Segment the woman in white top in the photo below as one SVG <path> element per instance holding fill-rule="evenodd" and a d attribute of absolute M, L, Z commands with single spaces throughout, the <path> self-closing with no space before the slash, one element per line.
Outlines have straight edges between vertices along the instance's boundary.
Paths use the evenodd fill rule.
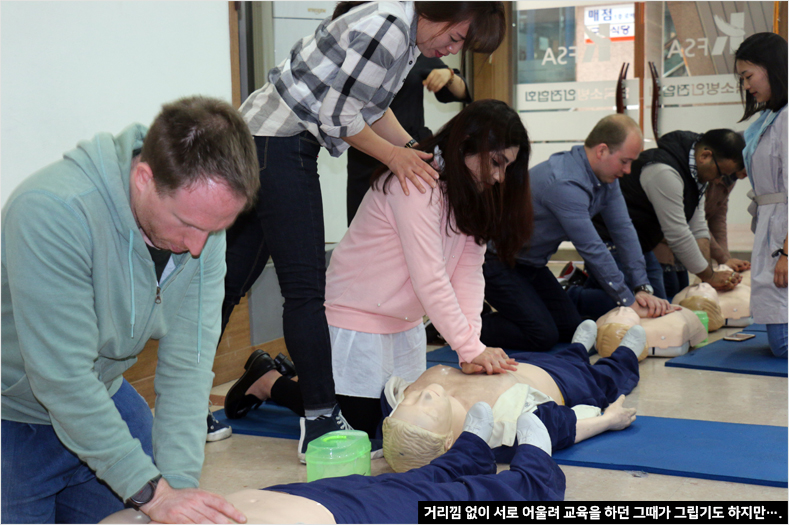
<path fill-rule="evenodd" d="M 753 202 L 749 209 L 754 217 L 751 227 L 755 234 L 752 259 L 751 284 L 751 312 L 755 322 L 766 324 L 770 346 L 775 356 L 787 358 L 787 177 L 789 173 L 787 154 L 787 77 L 787 41 L 775 33 L 757 33 L 744 40 L 735 54 L 735 65 L 745 103 L 744 121 L 759 112 L 758 117 L 745 132 L 746 146 L 743 153 L 745 164 L 753 189 Z"/>

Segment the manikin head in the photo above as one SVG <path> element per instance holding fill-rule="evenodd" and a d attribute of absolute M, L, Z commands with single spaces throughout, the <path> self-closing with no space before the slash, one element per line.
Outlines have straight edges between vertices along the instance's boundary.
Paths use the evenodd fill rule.
<path fill-rule="evenodd" d="M 698 344 L 706 337 L 707 333 L 698 317 L 687 308 L 672 312 L 661 317 L 640 319 L 634 311 L 627 307 L 618 307 L 598 319 L 598 336 L 596 347 L 599 354 L 604 357 L 610 355 L 615 351 L 628 329 L 635 324 L 640 324 L 645 330 L 647 337 L 646 347 L 639 360 L 645 358 L 649 348 L 664 348 L 679 347 L 689 342 L 691 346 Z"/>
<path fill-rule="evenodd" d="M 708 328 L 709 331 L 714 331 L 724 326 L 725 322 L 721 309 L 718 293 L 712 286 L 706 283 L 692 285 L 687 287 L 675 295 L 672 301 L 673 304 L 678 304 L 693 311 L 703 311 L 707 313 L 709 319 Z"/>
<path fill-rule="evenodd" d="M 632 308 L 626 307 L 618 307 L 601 317 L 597 322 L 598 328 L 596 344 L 597 353 L 602 357 L 609 357 L 619 346 L 624 336 L 629 329 L 636 325 L 641 325 L 639 315 Z M 647 357 L 647 346 L 645 346 L 639 357 L 639 362 Z"/>
<path fill-rule="evenodd" d="M 395 472 L 402 472 L 423 466 L 444 453 L 450 448 L 454 441 L 452 425 L 453 421 L 453 409 L 451 399 L 442 386 L 434 383 L 421 390 L 410 389 L 389 417 L 383 421 L 383 453 L 388 463 Z"/>

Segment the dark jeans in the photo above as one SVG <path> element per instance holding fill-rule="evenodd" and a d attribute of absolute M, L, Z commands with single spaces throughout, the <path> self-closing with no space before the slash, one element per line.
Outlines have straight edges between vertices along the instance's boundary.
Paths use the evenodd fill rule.
<path fill-rule="evenodd" d="M 689 285 L 689 275 L 684 266 L 679 263 L 675 265 L 665 265 L 661 264 L 663 271 L 663 276 L 665 291 L 668 300 L 671 301 L 675 295 Z"/>
<path fill-rule="evenodd" d="M 2 419 L 2 523 L 95 523 L 124 508 L 124 503 L 108 486 L 98 479 L 93 471 L 73 453 L 62 444 L 51 425 L 21 423 Z M 126 380 L 112 398 L 121 416 L 126 423 L 132 436 L 138 439 L 145 453 L 153 458 L 152 431 L 153 417 L 150 409 L 145 401 Z"/>
<path fill-rule="evenodd" d="M 644 254 L 646 265 L 646 269 L 650 283 L 654 290 L 654 295 L 662 299 L 668 299 L 664 283 L 663 273 L 663 269 L 653 252 L 651 251 Z"/>
<path fill-rule="evenodd" d="M 361 203 L 363 198 L 370 187 L 370 179 L 377 169 L 383 166 L 378 160 L 353 148 L 349 148 L 347 152 L 347 178 L 346 197 L 347 219 L 349 226 Z"/>
<path fill-rule="evenodd" d="M 583 318 L 595 320 L 618 306 L 617 302 L 604 291 L 597 280 L 591 273 L 587 272 L 589 276 L 583 286 L 572 286 L 566 292 Z M 647 276 L 656 296 L 665 299 L 664 278 L 663 267 L 658 262 L 652 251 L 644 255 L 646 263 Z M 624 271 L 617 248 L 611 244 L 606 243 L 620 271 L 625 274 L 626 284 L 631 290 L 636 284 L 629 281 Z"/>
<path fill-rule="evenodd" d="M 263 270 L 270 255 L 273 260 L 284 301 L 283 328 L 286 345 L 297 370 L 307 416 L 319 415 L 335 405 L 329 332 L 324 308 L 326 273 L 325 243 L 322 202 L 317 163 L 320 145 L 311 134 L 304 132 L 294 137 L 254 137 L 260 166 L 260 187 L 256 209 L 241 216 L 227 232 L 227 270 L 222 317 L 223 332 L 234 307 L 249 290 Z"/>
<path fill-rule="evenodd" d="M 498 311 L 483 316 L 482 321 L 481 341 L 488 346 L 513 350 L 548 351 L 558 342 L 569 342 L 582 319 L 572 302 L 548 267 L 537 268 L 517 263 L 513 269 L 499 260 L 495 254 L 487 253 L 483 267 L 485 282 L 485 300 Z"/>

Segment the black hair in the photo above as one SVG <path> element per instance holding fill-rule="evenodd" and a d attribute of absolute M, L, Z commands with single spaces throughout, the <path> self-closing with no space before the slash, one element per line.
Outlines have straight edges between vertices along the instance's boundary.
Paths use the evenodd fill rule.
<path fill-rule="evenodd" d="M 697 147 L 702 146 L 712 151 L 716 159 L 728 159 L 734 161 L 741 170 L 744 166 L 744 162 L 742 152 L 746 145 L 745 141 L 740 134 L 730 129 L 715 129 L 708 131 L 701 136 L 697 143 Z"/>
<path fill-rule="evenodd" d="M 750 93 L 742 89 L 743 84 L 742 79 L 738 75 L 739 88 L 745 108 L 741 122 L 748 119 L 754 114 L 766 109 L 777 111 L 787 104 L 787 41 L 778 34 L 765 32 L 754 34 L 744 40 L 735 53 L 735 61 L 746 61 L 762 67 L 767 71 L 771 94 L 770 100 L 764 103 L 758 103 Z"/>
<path fill-rule="evenodd" d="M 444 164 L 439 180 L 445 183 L 444 201 L 450 217 L 454 217 L 454 228 L 448 220 L 447 227 L 473 237 L 478 244 L 492 241 L 501 260 L 514 266 L 515 256 L 528 240 L 532 230 L 532 207 L 528 175 L 530 148 L 528 135 L 519 114 L 502 101 L 487 99 L 473 102 L 441 128 L 437 134 L 420 143 L 416 148 L 431 153 L 437 145 L 443 154 Z M 511 147 L 518 147 L 519 151 L 513 162 L 507 166 L 503 183 L 494 183 L 489 168 L 497 153 Z M 466 157 L 479 155 L 480 179 L 494 184 L 482 190 L 466 164 Z M 378 190 L 380 185 L 385 193 L 390 182 L 395 184 L 394 174 L 383 169 L 373 175 L 373 189 Z M 389 172 L 381 185 L 381 178 Z"/>

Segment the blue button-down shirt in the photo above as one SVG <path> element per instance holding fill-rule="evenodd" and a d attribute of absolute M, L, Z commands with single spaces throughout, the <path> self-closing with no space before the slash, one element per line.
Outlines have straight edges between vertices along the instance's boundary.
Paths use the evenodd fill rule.
<path fill-rule="evenodd" d="M 597 280 L 609 296 L 622 306 L 631 306 L 635 299 L 630 287 L 649 284 L 644 257 L 617 180 L 609 184 L 602 183 L 593 172 L 582 144 L 567 151 L 554 154 L 547 160 L 532 168 L 529 172 L 534 212 L 534 232 L 528 245 L 519 252 L 517 260 L 522 263 L 537 267 L 545 266 L 562 241 L 570 240 L 586 263 L 586 268 Z M 618 253 L 625 275 L 620 270 L 613 257 L 593 226 L 592 217 L 601 213 Z"/>

